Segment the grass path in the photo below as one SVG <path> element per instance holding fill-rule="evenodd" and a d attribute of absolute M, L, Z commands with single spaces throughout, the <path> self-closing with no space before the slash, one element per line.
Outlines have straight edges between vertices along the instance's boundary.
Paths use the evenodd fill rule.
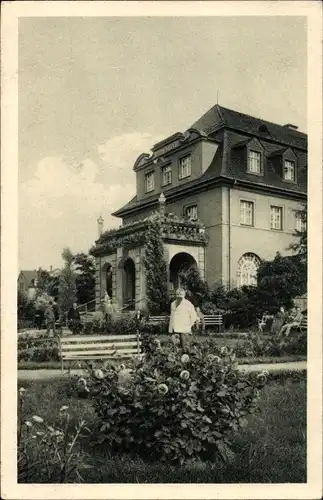
<path fill-rule="evenodd" d="M 240 370 L 251 372 L 252 371 L 261 371 L 265 370 L 269 372 L 276 371 L 301 371 L 307 369 L 307 361 L 294 361 L 296 362 L 278 363 L 258 364 L 252 365 L 246 364 L 238 366 Z M 68 372 L 65 370 L 62 374 L 61 370 L 41 369 L 37 370 L 18 370 L 18 380 L 41 380 L 56 379 L 68 376 Z M 71 369 L 71 375 L 82 375 L 84 372 L 80 369 Z"/>

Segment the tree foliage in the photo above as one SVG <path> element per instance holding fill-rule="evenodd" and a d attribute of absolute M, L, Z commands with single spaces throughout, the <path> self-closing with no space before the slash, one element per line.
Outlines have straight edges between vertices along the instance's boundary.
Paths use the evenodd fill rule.
<path fill-rule="evenodd" d="M 75 273 L 76 274 L 75 278 L 76 292 L 77 300 L 79 304 L 84 304 L 89 302 L 95 299 L 95 260 L 90 256 L 84 253 L 77 253 L 73 258 Z"/>
<path fill-rule="evenodd" d="M 193 266 L 180 272 L 180 278 L 181 282 L 185 288 L 189 291 L 193 299 L 200 307 L 203 302 L 208 301 L 210 297 L 210 293 L 208 285 L 206 281 L 202 279 L 198 270 L 195 266 Z"/>
<path fill-rule="evenodd" d="M 278 251 L 273 261 L 262 262 L 258 270 L 258 289 L 260 294 L 268 300 L 269 304 L 277 308 L 282 305 L 286 307 L 291 307 L 293 299 L 306 293 L 307 277 L 306 265 L 304 261 L 296 256 L 290 256 L 282 257 Z"/>
<path fill-rule="evenodd" d="M 297 242 L 290 245 L 290 249 L 293 250 L 303 263 L 307 263 L 307 249 L 308 245 L 307 238 L 307 228 L 308 222 L 307 205 L 305 204 L 302 211 L 300 213 L 302 220 L 305 225 L 305 230 L 300 232 L 296 230 L 295 234 L 298 238 Z"/>
<path fill-rule="evenodd" d="M 71 307 L 73 303 L 76 299 L 76 294 L 75 273 L 73 269 L 73 262 L 74 258 L 69 248 L 65 248 L 62 253 L 62 257 L 64 261 L 64 266 L 60 275 L 59 280 L 59 292 L 58 301 L 60 313 L 63 315 Z"/>
<path fill-rule="evenodd" d="M 147 305 L 150 313 L 159 314 L 168 311 L 169 305 L 168 288 L 167 284 L 168 280 L 167 271 L 167 265 L 164 256 L 164 252 L 160 218 L 158 217 L 152 220 L 146 232 L 145 253 L 143 261 L 146 273 L 146 287 Z"/>

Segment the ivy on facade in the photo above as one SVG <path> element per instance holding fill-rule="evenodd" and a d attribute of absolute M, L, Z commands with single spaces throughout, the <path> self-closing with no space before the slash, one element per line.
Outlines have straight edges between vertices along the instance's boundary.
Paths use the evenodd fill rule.
<path fill-rule="evenodd" d="M 150 313 L 157 314 L 165 312 L 169 306 L 167 266 L 164 256 L 164 252 L 161 219 L 157 217 L 148 227 L 146 234 L 146 239 L 144 247 L 144 254 L 143 263 L 145 267 L 146 281 L 146 289 L 147 305 Z"/>

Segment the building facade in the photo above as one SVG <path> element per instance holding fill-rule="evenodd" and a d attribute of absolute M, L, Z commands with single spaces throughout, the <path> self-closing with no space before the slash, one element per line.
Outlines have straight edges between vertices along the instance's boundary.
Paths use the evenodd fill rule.
<path fill-rule="evenodd" d="M 19 273 L 17 282 L 18 288 L 21 292 L 27 295 L 29 299 L 33 299 L 35 295 L 36 291 L 37 283 L 37 277 L 38 275 L 37 270 L 23 270 Z"/>
<path fill-rule="evenodd" d="M 178 273 L 184 266 L 195 265 L 209 284 L 224 284 L 231 288 L 239 286 L 256 284 L 257 267 L 262 259 L 271 260 L 279 250 L 284 256 L 292 252 L 288 249 L 295 240 L 296 231 L 304 230 L 303 213 L 307 198 L 307 136 L 291 124 L 281 126 L 216 105 L 212 108 L 183 133 L 177 133 L 155 145 L 149 154 L 140 155 L 133 168 L 136 174 L 136 196 L 112 215 L 122 218 L 121 229 L 103 233 L 92 249 L 96 259 L 97 271 L 96 286 L 97 306 L 106 290 L 120 307 L 131 301 L 139 306 L 145 303 L 145 277 L 142 263 L 144 247 L 137 244 L 132 249 L 128 239 L 121 240 L 122 234 L 132 235 L 141 224 L 143 229 L 155 212 L 161 213 L 163 219 L 164 251 L 169 273 L 169 287 L 173 290 L 179 283 Z M 115 245 L 109 246 L 109 241 L 114 241 Z"/>

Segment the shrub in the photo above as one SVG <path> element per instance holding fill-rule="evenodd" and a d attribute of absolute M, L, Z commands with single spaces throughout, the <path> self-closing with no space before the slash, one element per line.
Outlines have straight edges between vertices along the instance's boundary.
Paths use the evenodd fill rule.
<path fill-rule="evenodd" d="M 290 354 L 294 354 L 307 355 L 307 332 L 305 331 L 297 332 L 299 331 L 293 331 L 290 336 L 281 338 L 276 336 L 270 337 L 266 339 L 262 339 L 256 334 L 252 334 L 248 336 L 248 340 L 243 342 L 237 342 L 234 350 L 238 358 L 239 357 L 247 357 L 270 356 L 276 356 L 278 357 Z"/>
<path fill-rule="evenodd" d="M 59 350 L 56 338 L 40 337 L 42 338 L 35 338 L 19 339 L 18 344 L 18 361 L 34 361 L 38 362 L 51 361 L 59 361 L 60 357 L 59 354 Z"/>
<path fill-rule="evenodd" d="M 102 364 L 101 369 L 91 370 L 88 385 L 96 413 L 100 420 L 99 441 L 108 444 L 112 451 L 120 451 L 138 454 L 147 459 L 182 463 L 194 459 L 211 459 L 218 454 L 224 459 L 230 455 L 230 447 L 229 434 L 246 424 L 246 416 L 255 410 L 260 388 L 264 385 L 267 378 L 263 375 L 247 374 L 238 371 L 233 354 L 225 348 L 211 350 L 207 343 L 200 345 L 193 343 L 188 353 L 183 355 L 177 344 L 177 338 L 173 335 L 173 340 L 161 348 L 159 340 L 152 342 L 143 359 L 129 361 L 130 371 L 124 372 L 109 363 Z M 120 378 L 124 374 L 128 375 L 123 382 Z"/>

